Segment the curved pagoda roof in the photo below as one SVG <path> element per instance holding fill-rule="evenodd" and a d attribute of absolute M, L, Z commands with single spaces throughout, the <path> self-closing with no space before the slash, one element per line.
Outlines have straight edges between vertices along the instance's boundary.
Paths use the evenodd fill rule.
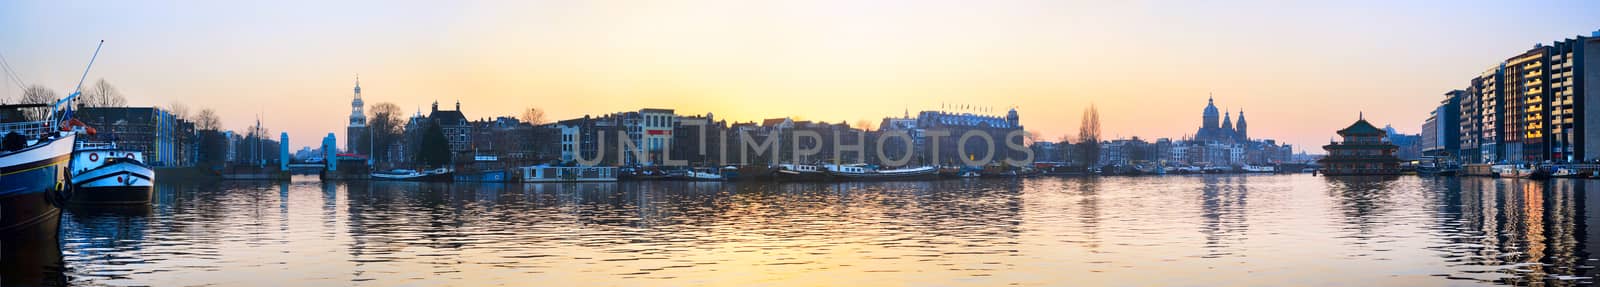
<path fill-rule="evenodd" d="M 1387 132 L 1376 127 L 1363 119 L 1360 119 L 1348 127 L 1337 131 L 1338 134 L 1343 135 L 1387 135 Z"/>

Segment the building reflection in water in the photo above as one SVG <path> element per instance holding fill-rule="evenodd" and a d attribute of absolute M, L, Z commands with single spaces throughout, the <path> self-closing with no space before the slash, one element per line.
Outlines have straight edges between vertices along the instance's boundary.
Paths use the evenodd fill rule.
<path fill-rule="evenodd" d="M 348 183 L 348 227 L 353 240 L 348 248 L 354 277 L 374 279 L 407 274 L 405 270 L 389 269 L 395 262 L 455 257 L 469 249 L 493 249 L 506 259 L 493 265 L 534 270 L 574 268 L 550 266 L 532 258 L 559 257 L 580 267 L 587 264 L 618 262 L 646 270 L 708 265 L 727 266 L 772 266 L 748 271 L 771 273 L 803 272 L 778 267 L 871 253 L 870 259 L 923 258 L 924 263 L 953 262 L 1015 252 L 1021 205 L 1018 195 L 1023 189 L 1019 182 L 989 181 L 983 182 L 941 181 L 933 182 L 827 183 L 794 184 L 697 182 L 549 183 L 495 186 L 390 182 Z M 1006 267 L 964 264 L 944 267 L 978 275 Z M 569 276 L 574 281 L 597 274 L 584 274 Z M 453 266 L 459 262 L 443 260 L 437 264 Z"/>
<path fill-rule="evenodd" d="M 1358 240 L 1369 240 L 1386 235 L 1374 231 L 1388 224 L 1387 217 L 1399 205 L 1393 198 L 1394 194 L 1403 192 L 1394 186 L 1398 178 L 1391 176 L 1341 176 L 1337 177 L 1326 177 L 1329 186 L 1328 190 L 1334 197 L 1339 199 L 1339 209 L 1343 213 L 1338 218 L 1348 225 L 1354 227 L 1356 233 L 1348 236 Z"/>
<path fill-rule="evenodd" d="M 1597 216 L 1588 193 L 1598 181 L 1470 178 L 1330 178 L 1293 176 L 1178 176 L 848 183 L 655 182 L 516 184 L 294 181 L 290 182 L 161 183 L 153 208 L 68 210 L 62 217 L 61 244 L 28 247 L 29 256 L 3 256 L 6 280 L 118 285 L 242 285 L 289 277 L 294 285 L 521 285 L 530 282 L 562 286 L 609 282 L 624 285 L 737 285 L 777 281 L 779 285 L 1049 285 L 1064 282 L 1105 285 L 1290 285 L 1294 282 L 1334 282 L 1408 286 L 1488 283 L 1522 285 L 1581 285 L 1592 281 L 1595 231 L 1587 227 Z M 21 261 L 42 263 L 23 271 Z"/>
<path fill-rule="evenodd" d="M 1588 222 L 1596 218 L 1587 192 L 1596 188 L 1596 181 L 1561 179 L 1542 181 L 1534 180 L 1463 177 L 1438 179 L 1444 187 L 1441 203 L 1444 216 L 1436 229 L 1446 243 L 1430 247 L 1461 271 L 1446 276 L 1457 279 L 1515 285 L 1565 286 L 1590 284 L 1595 273 L 1592 249 L 1595 244 Z"/>

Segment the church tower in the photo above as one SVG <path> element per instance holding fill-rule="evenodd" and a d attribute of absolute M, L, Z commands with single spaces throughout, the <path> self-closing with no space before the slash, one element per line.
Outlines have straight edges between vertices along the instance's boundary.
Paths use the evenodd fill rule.
<path fill-rule="evenodd" d="M 1203 111 L 1203 120 L 1202 125 L 1195 133 L 1193 139 L 1201 142 L 1214 141 L 1218 141 L 1222 140 L 1228 136 L 1219 123 L 1220 116 L 1217 108 L 1214 103 L 1214 97 L 1208 97 L 1207 104 Z"/>
<path fill-rule="evenodd" d="M 351 105 L 352 112 L 349 117 L 346 140 L 346 151 L 361 154 L 365 154 L 366 150 L 357 150 L 357 143 L 366 137 L 367 118 L 364 112 L 364 102 L 361 96 L 361 89 L 359 85 L 359 76 L 357 76 L 354 89 L 354 98 Z"/>
<path fill-rule="evenodd" d="M 1229 136 L 1234 132 L 1234 128 L 1231 120 L 1231 116 L 1225 113 L 1221 128 L 1224 133 Z"/>
<path fill-rule="evenodd" d="M 1203 112 L 1203 121 L 1202 130 L 1210 130 L 1218 128 L 1219 114 L 1217 109 L 1214 104 L 1214 98 L 1208 97 L 1208 102 Z"/>
<path fill-rule="evenodd" d="M 1238 116 L 1239 119 L 1237 123 L 1236 129 L 1236 133 L 1239 141 L 1244 142 L 1249 141 L 1247 129 L 1247 123 L 1242 108 Z"/>

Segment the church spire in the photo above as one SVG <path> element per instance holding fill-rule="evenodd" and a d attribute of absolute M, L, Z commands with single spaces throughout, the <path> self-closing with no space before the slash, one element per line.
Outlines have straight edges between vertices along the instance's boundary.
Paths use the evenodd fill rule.
<path fill-rule="evenodd" d="M 1238 114 L 1239 119 L 1237 123 L 1236 122 L 1235 132 L 1239 140 L 1244 141 L 1249 141 L 1248 131 L 1248 127 L 1242 107 Z"/>
<path fill-rule="evenodd" d="M 1230 131 L 1234 129 L 1231 118 L 1231 114 L 1228 112 L 1224 112 L 1223 115 L 1223 120 L 1221 126 L 1222 129 Z"/>

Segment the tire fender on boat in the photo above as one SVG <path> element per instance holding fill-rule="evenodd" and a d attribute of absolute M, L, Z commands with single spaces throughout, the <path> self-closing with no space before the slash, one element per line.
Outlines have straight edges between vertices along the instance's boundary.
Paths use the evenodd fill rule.
<path fill-rule="evenodd" d="M 49 193 L 50 196 L 45 197 L 51 204 L 57 207 L 65 207 L 67 204 L 73 193 L 72 186 L 65 183 L 65 181 L 57 181 L 55 185 Z"/>

